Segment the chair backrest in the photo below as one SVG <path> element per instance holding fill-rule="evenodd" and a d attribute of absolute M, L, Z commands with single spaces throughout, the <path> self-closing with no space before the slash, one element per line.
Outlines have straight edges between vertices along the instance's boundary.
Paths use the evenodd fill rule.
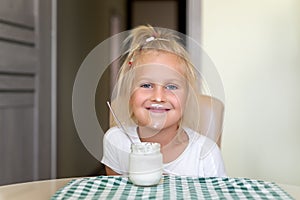
<path fill-rule="evenodd" d="M 223 128 L 224 105 L 221 101 L 216 98 L 209 96 L 204 95 L 200 95 L 199 97 L 200 113 L 200 133 L 201 133 L 212 139 L 221 149 L 221 139 Z M 116 126 L 116 124 L 113 118 L 112 114 L 110 114 L 110 127 Z"/>
<path fill-rule="evenodd" d="M 224 107 L 224 104 L 219 99 L 209 96 L 204 95 L 200 95 L 199 97 L 200 111 L 200 132 L 207 136 L 216 142 L 219 147 L 221 148 L 221 138 L 223 130 Z"/>

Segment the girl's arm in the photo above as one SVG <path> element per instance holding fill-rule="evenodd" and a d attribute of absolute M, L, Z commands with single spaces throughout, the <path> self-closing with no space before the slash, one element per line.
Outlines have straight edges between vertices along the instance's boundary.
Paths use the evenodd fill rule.
<path fill-rule="evenodd" d="M 119 174 L 114 171 L 109 167 L 105 165 L 106 175 L 111 176 L 120 175 L 122 174 Z"/>

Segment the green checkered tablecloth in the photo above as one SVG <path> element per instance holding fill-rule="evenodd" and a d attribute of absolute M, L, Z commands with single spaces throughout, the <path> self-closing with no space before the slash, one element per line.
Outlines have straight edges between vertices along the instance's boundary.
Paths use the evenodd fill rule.
<path fill-rule="evenodd" d="M 75 179 L 71 181 L 64 187 L 57 191 L 51 199 L 53 200 L 58 199 L 173 199 L 252 199 L 293 199 L 287 193 L 274 183 L 244 178 L 198 178 L 174 176 L 163 176 L 160 184 L 156 186 L 146 187 L 141 187 L 133 185 L 127 177 L 113 176 L 100 176 L 96 177 Z"/>

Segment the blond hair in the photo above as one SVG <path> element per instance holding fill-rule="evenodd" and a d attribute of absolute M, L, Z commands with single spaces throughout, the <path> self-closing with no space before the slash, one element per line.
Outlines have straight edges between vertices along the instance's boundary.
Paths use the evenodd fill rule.
<path fill-rule="evenodd" d="M 195 77 L 195 71 L 194 67 L 190 61 L 189 55 L 183 46 L 184 41 L 179 36 L 176 32 L 169 29 L 159 28 L 148 25 L 146 26 L 142 25 L 137 27 L 131 31 L 131 34 L 126 38 L 125 43 L 129 43 L 129 49 L 127 52 L 128 54 L 121 68 L 119 73 L 119 77 L 123 77 L 126 72 L 127 72 L 134 66 L 135 62 L 140 55 L 142 53 L 148 50 L 163 51 L 175 54 L 186 64 L 187 73 L 189 81 L 194 81 Z"/>

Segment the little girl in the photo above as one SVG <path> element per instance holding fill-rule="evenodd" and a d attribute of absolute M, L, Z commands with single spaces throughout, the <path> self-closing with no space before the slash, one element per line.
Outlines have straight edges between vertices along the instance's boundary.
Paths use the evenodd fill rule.
<path fill-rule="evenodd" d="M 163 156 L 164 170 L 165 174 L 200 177 L 215 177 L 226 176 L 222 157 L 219 149 L 215 142 L 197 132 L 199 123 L 199 113 L 197 97 L 200 93 L 197 84 L 197 78 L 195 69 L 189 60 L 188 54 L 181 43 L 177 34 L 167 29 L 154 28 L 150 26 L 140 26 L 132 30 L 131 34 L 126 41 L 130 43 L 128 54 L 120 69 L 118 81 L 113 92 L 114 98 L 112 104 L 117 116 L 120 120 L 122 125 L 122 129 L 116 126 L 108 130 L 104 136 L 103 147 L 103 157 L 101 162 L 105 165 L 107 175 L 113 175 L 128 174 L 129 156 L 132 142 L 155 142 L 160 143 Z M 128 136 L 123 133 L 125 128 Z"/>

